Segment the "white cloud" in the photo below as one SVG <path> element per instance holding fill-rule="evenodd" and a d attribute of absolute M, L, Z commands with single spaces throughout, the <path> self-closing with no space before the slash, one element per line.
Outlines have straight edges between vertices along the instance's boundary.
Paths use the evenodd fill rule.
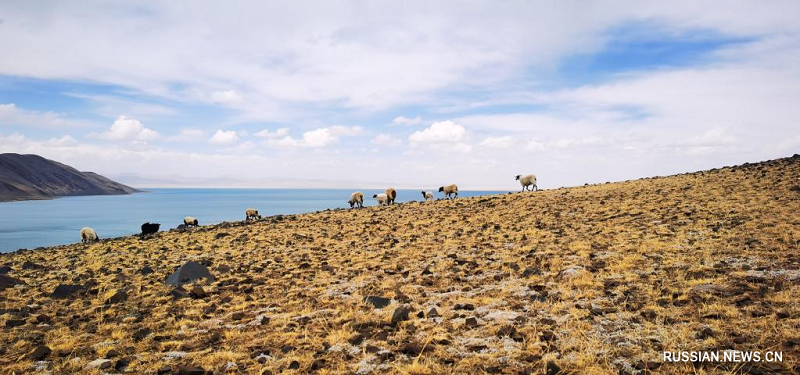
<path fill-rule="evenodd" d="M 43 112 L 26 110 L 18 107 L 13 103 L 4 104 L 0 103 L 0 126 L 21 126 L 44 127 L 64 127 L 87 126 L 89 122 L 67 119 L 64 115 L 53 112 Z"/>
<path fill-rule="evenodd" d="M 230 131 L 217 130 L 215 134 L 209 139 L 209 143 L 216 145 L 228 145 L 237 142 L 239 138 L 236 132 L 232 130 Z"/>
<path fill-rule="evenodd" d="M 266 138 L 275 138 L 284 137 L 289 134 L 289 128 L 279 128 L 274 131 L 270 131 L 269 129 L 265 129 L 255 133 L 253 135 L 257 137 Z"/>
<path fill-rule="evenodd" d="M 119 116 L 114 122 L 108 131 L 99 134 L 95 133 L 90 134 L 90 136 L 102 139 L 122 141 L 127 140 L 147 141 L 159 138 L 159 134 L 155 131 L 146 127 L 138 120 L 124 116 Z"/>
<path fill-rule="evenodd" d="M 302 139 L 296 139 L 288 135 L 280 139 L 272 138 L 267 140 L 266 144 L 271 147 L 280 148 L 295 148 L 299 147 L 316 148 L 323 148 L 338 143 L 340 137 L 353 137 L 361 134 L 363 130 L 360 126 L 337 126 L 328 127 L 316 129 L 303 133 Z"/>
<path fill-rule="evenodd" d="M 398 146 L 402 144 L 402 140 L 399 139 L 389 134 L 380 134 L 371 139 L 372 144 L 388 146 Z"/>
<path fill-rule="evenodd" d="M 420 124 L 423 120 L 419 117 L 409 118 L 403 116 L 399 116 L 399 117 L 394 118 L 391 124 L 391 125 L 395 125 L 412 126 Z"/>
<path fill-rule="evenodd" d="M 188 138 L 200 138 L 204 136 L 206 132 L 204 130 L 195 128 L 182 128 L 180 131 L 179 136 L 185 137 Z"/>
<path fill-rule="evenodd" d="M 488 149 L 492 149 L 499 150 L 509 149 L 515 146 L 515 141 L 513 137 L 509 136 L 500 136 L 496 137 L 488 137 L 480 143 L 480 147 Z"/>
<path fill-rule="evenodd" d="M 219 103 L 233 103 L 242 101 L 242 96 L 233 90 L 226 90 L 224 91 L 214 91 L 211 96 L 212 102 Z"/>
<path fill-rule="evenodd" d="M 409 141 L 412 143 L 433 144 L 444 143 L 458 143 L 464 138 L 466 131 L 464 127 L 452 121 L 442 121 L 433 123 L 430 127 L 423 130 L 412 133 L 409 137 Z"/>
<path fill-rule="evenodd" d="M 45 143 L 46 146 L 51 147 L 75 147 L 78 143 L 76 139 L 68 135 L 65 135 L 59 138 L 52 138 Z"/>

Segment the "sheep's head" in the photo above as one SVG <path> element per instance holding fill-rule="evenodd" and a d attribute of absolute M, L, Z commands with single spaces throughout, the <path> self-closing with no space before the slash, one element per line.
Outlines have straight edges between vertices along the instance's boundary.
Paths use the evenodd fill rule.
<path fill-rule="evenodd" d="M 444 190 L 444 187 L 442 186 L 443 187 L 439 187 L 438 191 L 441 192 L 445 191 Z"/>
<path fill-rule="evenodd" d="M 377 196 L 379 195 L 375 194 L 374 193 L 373 198 L 377 198 Z"/>
<path fill-rule="evenodd" d="M 521 175 L 517 175 L 515 179 L 518 180 L 520 179 Z"/>
<path fill-rule="evenodd" d="M 355 201 L 354 200 L 351 200 L 347 202 L 349 203 L 351 208 L 353 208 L 353 207 L 355 203 Z"/>
<path fill-rule="evenodd" d="M 424 197 L 425 195 L 425 191 L 421 191 L 422 196 Z"/>

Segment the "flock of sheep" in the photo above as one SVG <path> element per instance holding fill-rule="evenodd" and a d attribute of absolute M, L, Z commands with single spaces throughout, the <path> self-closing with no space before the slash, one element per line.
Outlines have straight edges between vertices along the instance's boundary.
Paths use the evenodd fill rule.
<path fill-rule="evenodd" d="M 396 189 L 392 188 L 387 188 L 383 194 L 374 194 L 373 197 L 377 201 L 379 206 L 388 206 L 395 202 L 397 195 Z M 528 191 L 538 190 L 535 175 L 517 175 L 516 178 L 522 186 L 522 191 L 530 190 Z M 89 227 L 85 227 L 80 230 L 81 238 L 82 243 L 98 241 L 100 239 L 95 230 Z M 448 185 L 439 187 L 438 192 L 442 192 L 447 199 L 454 199 L 458 197 L 458 186 L 455 184 Z M 141 236 L 144 237 L 158 232 L 160 227 L 160 223 L 151 223 L 147 222 L 141 225 Z M 351 208 L 357 207 L 363 209 L 364 194 L 357 191 L 352 193 L 348 202 Z M 245 221 L 257 220 L 262 218 L 257 210 L 249 207 L 245 212 Z M 198 219 L 188 216 L 184 218 L 183 228 L 195 227 L 199 225 Z M 430 201 L 434 200 L 434 194 L 430 191 L 421 191 L 424 201 Z"/>

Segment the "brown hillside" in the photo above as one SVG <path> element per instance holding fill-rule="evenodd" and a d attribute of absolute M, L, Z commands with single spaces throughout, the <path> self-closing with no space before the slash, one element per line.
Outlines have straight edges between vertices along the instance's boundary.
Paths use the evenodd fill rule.
<path fill-rule="evenodd" d="M 1 255 L 0 263 L 10 266 L 9 276 L 26 283 L 1 290 L 2 312 L 0 334 L 0 368 L 7 372 L 28 373 L 38 368 L 56 373 L 91 372 L 166 373 L 198 367 L 216 373 L 538 373 L 693 373 L 800 373 L 800 156 L 785 159 L 682 175 L 545 191 L 266 218 L 253 224 L 227 223 L 180 232 L 163 232 L 148 240 L 131 237 Z M 663 350 L 782 350 L 783 363 L 661 363 Z M 216 280 L 188 284 L 177 290 L 163 281 L 188 260 L 206 264 Z"/>

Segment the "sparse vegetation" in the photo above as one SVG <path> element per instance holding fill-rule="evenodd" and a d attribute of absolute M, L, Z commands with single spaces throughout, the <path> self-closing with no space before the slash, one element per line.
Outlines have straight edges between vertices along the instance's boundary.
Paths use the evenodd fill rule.
<path fill-rule="evenodd" d="M 223 373 L 398 373 L 402 374 L 511 373 L 677 373 L 800 372 L 800 156 L 772 161 L 675 176 L 561 189 L 352 210 L 335 210 L 299 215 L 269 217 L 247 224 L 240 222 L 159 233 L 150 239 L 130 237 L 0 255 L 0 263 L 11 268 L 7 275 L 26 282 L 0 291 L 0 369 L 7 373 L 168 373 L 179 369 Z M 783 350 L 783 363 L 661 363 L 663 350 Z M 215 277 L 176 287 L 165 285 L 165 278 L 189 260 L 204 264 Z M 78 285 L 64 299 L 51 296 L 58 285 Z M 382 299 L 364 300 L 368 296 L 389 298 L 387 307 L 374 308 Z"/>

